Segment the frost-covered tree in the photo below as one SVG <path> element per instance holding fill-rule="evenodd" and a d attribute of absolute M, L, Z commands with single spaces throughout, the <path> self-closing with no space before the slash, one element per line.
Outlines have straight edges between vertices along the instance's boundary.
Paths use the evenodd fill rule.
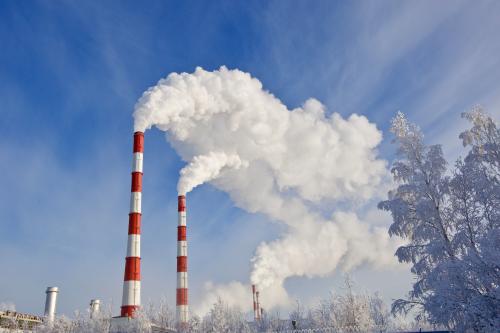
<path fill-rule="evenodd" d="M 174 328 L 176 323 L 175 318 L 175 314 L 168 304 L 166 297 L 162 297 L 157 305 L 151 302 L 146 306 L 144 308 L 145 315 L 149 322 L 154 325 L 163 328 Z"/>
<path fill-rule="evenodd" d="M 338 326 L 343 327 L 357 329 L 362 331 L 366 331 L 374 326 L 374 323 L 370 315 L 370 298 L 366 295 L 354 293 L 353 286 L 353 282 L 349 276 L 345 276 L 345 294 L 336 296 L 337 308 L 337 317 L 336 319 Z"/>
<path fill-rule="evenodd" d="M 294 310 L 290 312 L 289 317 L 289 322 L 292 323 L 290 329 L 302 329 L 309 328 L 306 322 L 305 313 L 305 309 L 301 305 L 299 301 L 297 299 L 296 304 L 296 306 Z"/>
<path fill-rule="evenodd" d="M 229 312 L 230 310 L 228 306 L 220 299 L 218 299 L 211 309 L 208 315 L 204 319 L 202 324 L 204 331 L 209 332 L 219 332 L 224 333 L 229 332 L 230 326 L 230 316 Z"/>
<path fill-rule="evenodd" d="M 63 317 L 63 319 L 60 324 L 65 332 L 80 333 L 108 333 L 110 328 L 111 308 L 103 308 L 99 313 L 95 313 L 90 319 L 90 309 L 85 313 L 81 313 L 78 311 L 76 311 L 72 320 Z M 47 325 L 49 329 L 50 329 L 50 325 Z"/>
<path fill-rule="evenodd" d="M 192 314 L 189 319 L 188 328 L 188 332 L 193 333 L 203 332 L 202 331 L 202 322 L 201 318 L 197 315 L 196 314 Z"/>
<path fill-rule="evenodd" d="M 228 332 L 257 333 L 287 331 L 291 330 L 291 319 L 296 320 L 298 329 L 334 329 L 340 332 L 383 332 L 405 328 L 414 328 L 419 326 L 413 326 L 401 321 L 395 322 L 388 316 L 388 312 L 384 303 L 378 295 L 358 294 L 354 292 L 352 281 L 347 277 L 344 293 L 332 294 L 330 298 L 322 301 L 312 310 L 297 303 L 297 307 L 290 312 L 287 319 L 277 311 L 264 311 L 262 319 L 254 323 L 248 323 L 240 309 L 236 307 L 230 307 L 220 299 L 214 304 L 208 313 L 202 319 L 193 313 L 187 326 L 178 331 L 187 333 Z M 90 312 L 82 313 L 76 311 L 71 319 L 64 316 L 57 316 L 52 324 L 45 323 L 37 327 L 35 332 L 40 333 L 108 333 L 110 328 L 110 321 L 112 314 L 111 307 L 107 307 L 90 319 Z M 163 299 L 159 304 L 149 303 L 136 311 L 134 319 L 120 323 L 120 332 L 140 333 L 153 332 L 151 324 L 162 327 L 172 327 L 173 319 L 173 313 Z"/>
<path fill-rule="evenodd" d="M 279 311 L 277 310 L 272 312 L 266 311 L 263 314 L 260 320 L 255 323 L 255 330 L 258 332 L 268 332 L 285 331 L 290 329 L 290 324 L 289 320 L 284 320 Z"/>
<path fill-rule="evenodd" d="M 56 316 L 52 323 L 45 323 L 41 325 L 36 327 L 35 332 L 40 333 L 61 333 L 74 332 L 78 332 L 78 329 L 75 323 L 66 316 Z"/>
<path fill-rule="evenodd" d="M 426 317 L 431 323 L 443 325 L 461 331 L 496 332 L 500 330 L 500 178 L 500 132 L 492 118 L 479 109 L 462 115 L 472 123 L 472 128 L 460 135 L 464 145 L 471 148 L 465 159 L 459 159 L 452 170 L 448 170 L 440 145 L 427 146 L 423 141 L 423 135 L 417 126 L 409 122 L 401 112 L 393 119 L 391 130 L 394 134 L 400 160 L 395 162 L 391 171 L 398 187 L 389 193 L 389 199 L 379 203 L 379 207 L 392 213 L 393 222 L 388 233 L 407 239 L 407 243 L 397 249 L 396 255 L 401 262 L 410 263 L 417 280 L 407 298 L 394 301 L 392 308 L 393 313 L 405 313 L 413 309 L 418 309 L 420 317 Z"/>
<path fill-rule="evenodd" d="M 373 324 L 377 329 L 378 332 L 383 332 L 387 331 L 390 325 L 390 314 L 384 302 L 378 293 L 375 293 L 369 300 L 370 314 L 371 320 Z"/>
<path fill-rule="evenodd" d="M 213 305 L 213 306 L 208 314 L 204 318 L 201 326 L 203 332 L 225 333 L 236 332 L 248 333 L 252 331 L 248 324 L 245 320 L 242 312 L 237 308 L 232 308 L 230 307 L 220 299 Z"/>
<path fill-rule="evenodd" d="M 56 316 L 53 322 L 45 322 L 34 329 L 34 332 L 39 333 L 109 333 L 110 329 L 110 322 L 112 315 L 112 310 L 111 306 L 104 307 L 103 305 L 100 312 L 94 314 L 91 319 L 89 308 L 85 313 L 83 313 L 76 311 L 71 319 L 63 315 L 61 316 Z M 131 320 L 120 328 L 123 333 L 149 333 L 151 330 L 151 322 L 148 316 L 148 311 L 141 309 L 136 311 L 134 320 Z M 156 306 L 154 312 L 158 312 Z"/>
<path fill-rule="evenodd" d="M 370 331 L 385 332 L 391 325 L 391 320 L 388 309 L 383 301 L 377 293 L 370 295 L 366 293 L 354 293 L 353 282 L 349 276 L 346 276 L 344 283 L 344 293 L 331 293 L 329 298 L 321 300 L 318 305 L 312 312 L 311 328 L 331 327 L 335 327 L 341 330 L 366 332 Z"/>

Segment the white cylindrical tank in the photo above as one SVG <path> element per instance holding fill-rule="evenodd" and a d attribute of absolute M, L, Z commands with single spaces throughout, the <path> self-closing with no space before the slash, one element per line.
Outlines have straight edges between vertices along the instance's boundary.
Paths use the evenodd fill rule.
<path fill-rule="evenodd" d="M 44 314 L 45 316 L 49 322 L 53 322 L 55 316 L 56 310 L 56 304 L 58 291 L 58 287 L 48 287 L 46 291 L 46 296 L 45 309 Z"/>
<path fill-rule="evenodd" d="M 92 299 L 90 303 L 90 318 L 94 318 L 99 312 L 100 308 L 100 300 L 98 299 Z"/>

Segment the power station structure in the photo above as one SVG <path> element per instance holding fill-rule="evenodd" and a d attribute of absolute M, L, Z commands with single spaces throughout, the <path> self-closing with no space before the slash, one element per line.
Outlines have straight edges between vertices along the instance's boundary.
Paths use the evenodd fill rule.
<path fill-rule="evenodd" d="M 257 286 L 254 284 L 252 284 L 253 303 L 254 317 L 254 321 L 259 321 L 261 318 L 261 312 L 259 298 L 259 291 L 257 290 Z"/>
<path fill-rule="evenodd" d="M 142 184 L 143 168 L 144 136 L 143 132 L 134 132 L 133 157 L 131 180 L 131 193 L 128 228 L 128 237 L 123 289 L 121 312 L 121 317 L 133 317 L 134 313 L 141 305 L 141 283 L 140 266 L 141 262 L 140 249 L 140 243 L 142 208 Z M 177 321 L 181 326 L 187 324 L 189 318 L 188 303 L 187 249 L 186 226 L 186 195 L 179 195 L 178 198 L 177 269 L 176 308 Z"/>
<path fill-rule="evenodd" d="M 32 331 L 38 326 L 44 323 L 44 317 L 37 315 L 30 314 L 17 312 L 18 311 L 8 310 L 4 311 L 0 310 L 0 333 L 4 333 L 25 332 L 27 333 Z M 24 329 L 21 332 L 20 327 Z"/>
<path fill-rule="evenodd" d="M 38 326 L 44 323 L 52 325 L 54 321 L 56 313 L 57 297 L 59 291 L 58 287 L 47 287 L 44 312 L 44 316 L 37 315 L 18 312 L 12 310 L 0 311 L 0 332 L 31 332 Z"/>
<path fill-rule="evenodd" d="M 140 248 L 142 208 L 142 188 L 143 166 L 144 142 L 144 133 L 140 131 L 134 132 L 133 149 L 133 158 L 131 178 L 131 191 L 128 230 L 127 252 L 126 253 L 121 312 L 120 318 L 132 318 L 135 311 L 141 306 L 141 263 Z M 186 198 L 185 194 L 179 193 L 178 198 L 177 254 L 177 274 L 176 297 L 176 315 L 178 324 L 183 328 L 187 325 L 189 318 L 188 293 L 188 276 L 186 210 Z M 256 321 L 261 319 L 261 312 L 259 300 L 259 292 L 256 286 L 252 284 L 254 317 Z M 92 310 L 96 305 L 98 310 L 99 304 L 91 305 Z"/>

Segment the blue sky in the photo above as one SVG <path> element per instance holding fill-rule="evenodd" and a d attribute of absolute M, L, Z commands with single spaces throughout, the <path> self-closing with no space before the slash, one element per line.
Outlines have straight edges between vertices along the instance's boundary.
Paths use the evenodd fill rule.
<path fill-rule="evenodd" d="M 0 167 L 6 189 L 0 193 L 0 252 L 2 256 L 0 302 L 13 302 L 20 311 L 38 313 L 43 310 L 44 288 L 50 285 L 60 286 L 59 312 L 70 314 L 73 310 L 85 308 L 92 297 L 112 302 L 116 313 L 120 303 L 126 241 L 132 135 L 132 110 L 143 91 L 171 72 L 192 72 L 197 65 L 211 71 L 223 65 L 249 72 L 291 109 L 300 105 L 309 97 L 316 97 L 330 110 L 346 116 L 352 113 L 364 114 L 385 133 L 379 156 L 390 161 L 395 157 L 388 130 L 390 118 L 400 109 L 421 126 L 429 143 L 443 143 L 445 154 L 452 159 L 463 153 L 457 136 L 466 125 L 459 115 L 479 103 L 498 120 L 500 113 L 500 20 L 500 3 L 493 1 L 396 1 L 374 2 L 296 1 L 168 1 L 133 2 L 5 1 L 0 2 Z M 252 253 L 261 241 L 273 239 L 280 233 L 279 226 L 235 208 L 227 195 L 205 184 L 190 194 L 190 287 L 193 300 L 201 294 L 205 282 L 247 281 Z M 143 208 L 143 301 L 165 295 L 173 305 L 175 274 L 176 181 L 183 164 L 158 130 L 147 132 Z M 353 272 L 360 288 L 380 292 L 388 299 L 402 296 L 411 283 L 411 276 L 403 271 L 376 271 L 366 267 Z M 286 285 L 291 294 L 308 302 L 339 285 L 339 271 L 324 279 L 291 278 Z"/>

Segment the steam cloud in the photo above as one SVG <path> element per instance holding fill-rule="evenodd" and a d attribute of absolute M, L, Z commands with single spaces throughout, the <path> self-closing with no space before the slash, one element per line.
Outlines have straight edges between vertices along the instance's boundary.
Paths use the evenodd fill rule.
<path fill-rule="evenodd" d="M 179 193 L 186 193 L 204 182 L 209 182 L 217 188 L 228 193 L 237 206 L 249 212 L 258 212 L 287 225 L 287 232 L 279 239 L 259 245 L 252 260 L 251 282 L 258 284 L 262 292 L 262 303 L 268 307 L 286 304 L 289 300 L 283 286 L 285 279 L 292 276 L 325 276 L 332 273 L 340 264 L 345 270 L 364 263 L 384 265 L 394 262 L 393 255 L 396 244 L 389 239 L 385 230 L 372 228 L 351 212 L 340 212 L 324 217 L 325 207 L 335 203 L 357 202 L 369 200 L 379 193 L 388 176 L 386 162 L 376 158 L 376 148 L 382 138 L 381 132 L 363 116 L 354 114 L 345 119 L 336 113 L 327 116 L 323 105 L 315 99 L 308 99 L 301 107 L 290 110 L 269 92 L 263 90 L 261 82 L 246 73 L 221 67 L 218 71 L 208 72 L 198 67 L 194 73 L 171 74 L 146 91 L 137 103 L 134 114 L 136 131 L 144 131 L 154 126 L 165 132 L 167 139 L 187 165 L 181 172 L 178 188 Z M 209 284 L 207 301 L 215 295 L 223 295 L 228 286 L 222 288 Z M 246 286 L 234 281 L 230 286 L 232 290 L 249 290 Z"/>
<path fill-rule="evenodd" d="M 224 168 L 230 168 L 239 169 L 242 165 L 247 165 L 241 161 L 238 155 L 228 155 L 223 152 L 211 152 L 207 155 L 203 155 L 195 156 L 191 162 L 184 168 L 180 172 L 180 178 L 178 184 L 177 190 L 179 194 L 185 194 L 189 192 L 195 187 L 218 177 Z"/>

